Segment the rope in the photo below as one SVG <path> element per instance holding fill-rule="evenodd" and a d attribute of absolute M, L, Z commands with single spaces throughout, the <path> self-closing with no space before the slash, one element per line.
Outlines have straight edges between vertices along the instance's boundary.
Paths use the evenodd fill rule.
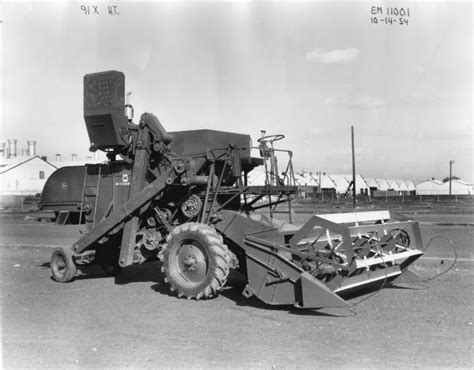
<path fill-rule="evenodd" d="M 457 252 L 455 245 L 451 240 L 446 237 L 442 236 L 436 236 L 432 238 L 431 238 L 429 242 L 427 244 L 424 250 L 425 254 L 429 248 L 433 240 L 438 239 L 443 239 L 447 241 L 452 248 L 454 254 L 454 258 L 452 263 L 448 268 L 443 271 L 428 278 L 423 277 L 421 278 L 427 282 L 433 281 L 442 275 L 443 275 L 453 269 L 458 259 Z"/>

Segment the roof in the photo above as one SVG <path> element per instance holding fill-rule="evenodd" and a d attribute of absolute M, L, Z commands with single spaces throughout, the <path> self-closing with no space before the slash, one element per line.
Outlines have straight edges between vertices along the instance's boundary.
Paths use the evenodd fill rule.
<path fill-rule="evenodd" d="M 451 182 L 451 186 L 454 187 L 454 186 L 461 187 L 472 187 L 473 185 L 464 181 L 460 180 L 453 179 Z M 444 187 L 449 187 L 449 181 L 447 181 L 441 184 Z"/>
<path fill-rule="evenodd" d="M 407 185 L 405 181 L 403 180 L 396 180 L 397 183 L 400 191 L 407 191 L 409 190 Z"/>
<path fill-rule="evenodd" d="M 386 181 L 389 187 L 389 189 L 392 189 L 396 191 L 400 190 L 400 189 L 399 185 L 395 179 L 387 179 Z"/>
<path fill-rule="evenodd" d="M 438 185 L 442 185 L 443 183 L 443 182 L 438 180 L 428 179 L 429 180 L 425 180 L 420 182 L 415 185 L 418 186 L 421 184 L 426 183 L 430 183 Z"/>
<path fill-rule="evenodd" d="M 298 185 L 303 186 L 318 186 L 318 184 L 317 182 L 309 173 L 305 172 L 302 174 L 295 174 L 295 180 Z"/>
<path fill-rule="evenodd" d="M 369 187 L 374 187 L 378 188 L 379 186 L 375 178 L 364 178 L 364 179 L 366 183 Z"/>
<path fill-rule="evenodd" d="M 263 168 L 259 167 L 260 168 L 255 168 L 251 170 L 248 174 L 248 184 L 251 185 L 258 186 L 265 185 L 266 175 L 265 176 L 265 171 Z"/>
<path fill-rule="evenodd" d="M 331 175 L 328 175 L 331 180 L 337 185 L 339 183 L 344 182 L 342 183 L 347 183 L 347 186 L 350 182 L 350 180 L 348 180 L 346 175 L 333 174 L 329 174 Z"/>
<path fill-rule="evenodd" d="M 474 184 L 458 179 L 453 179 L 452 182 L 456 182 L 467 186 L 471 186 Z"/>
<path fill-rule="evenodd" d="M 366 182 L 364 178 L 359 174 L 356 174 L 356 184 L 358 188 L 363 187 L 369 187 Z M 336 177 L 340 176 L 344 177 L 348 184 L 351 183 L 352 179 L 352 174 L 345 174 L 343 175 L 330 175 L 331 178 L 334 182 L 334 178 L 332 177 Z M 362 183 L 362 187 L 361 185 Z"/>
<path fill-rule="evenodd" d="M 405 180 L 405 182 L 407 186 L 408 190 L 412 191 L 416 189 L 415 184 L 412 180 Z"/>
<path fill-rule="evenodd" d="M 382 191 L 385 191 L 389 189 L 389 185 L 385 179 L 379 178 L 375 180 L 376 181 L 378 185 L 378 189 Z"/>
<path fill-rule="evenodd" d="M 328 175 L 321 175 L 321 188 L 328 189 L 335 188 L 336 186 L 336 184 L 332 181 Z"/>
<path fill-rule="evenodd" d="M 58 167 L 43 159 L 39 156 L 34 156 L 26 157 L 20 156 L 22 157 L 7 158 L 3 158 L 0 162 L 0 174 L 3 174 L 13 169 L 26 163 L 34 160 L 37 159 L 41 161 L 46 163 L 56 169 L 58 168 Z"/>

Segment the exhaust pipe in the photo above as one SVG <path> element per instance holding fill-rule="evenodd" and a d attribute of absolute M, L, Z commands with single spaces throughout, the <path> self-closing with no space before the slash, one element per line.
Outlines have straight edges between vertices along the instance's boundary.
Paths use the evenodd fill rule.
<path fill-rule="evenodd" d="M 28 147 L 28 155 L 31 156 L 36 156 L 36 141 L 32 140 L 33 141 L 27 141 Z"/>
<path fill-rule="evenodd" d="M 8 139 L 9 159 L 17 156 L 17 139 Z"/>

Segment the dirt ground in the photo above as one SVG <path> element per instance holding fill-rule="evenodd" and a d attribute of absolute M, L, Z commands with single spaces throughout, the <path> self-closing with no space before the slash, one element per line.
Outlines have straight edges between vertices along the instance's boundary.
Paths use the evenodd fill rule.
<path fill-rule="evenodd" d="M 77 227 L 2 219 L 0 233 L 1 273 L 2 357 L 4 368 L 224 368 L 472 368 L 474 364 L 473 307 L 473 246 L 474 222 L 471 214 L 461 219 L 452 215 L 431 215 L 420 222 L 425 243 L 435 235 L 445 235 L 456 244 L 458 261 L 455 267 L 431 283 L 401 284 L 382 290 L 358 304 L 366 296 L 352 299 L 353 309 L 302 310 L 291 307 L 272 308 L 254 299 L 246 299 L 240 294 L 245 283 L 239 274 L 232 275 L 227 288 L 219 297 L 206 301 L 183 300 L 170 295 L 157 262 L 135 267 L 120 279 L 105 277 L 98 268 L 68 284 L 55 283 L 50 279 L 49 263 L 52 247 L 73 242 L 78 236 Z M 425 278 L 443 271 L 452 264 L 453 251 L 448 245 L 435 242 L 426 255 L 415 267 Z"/>

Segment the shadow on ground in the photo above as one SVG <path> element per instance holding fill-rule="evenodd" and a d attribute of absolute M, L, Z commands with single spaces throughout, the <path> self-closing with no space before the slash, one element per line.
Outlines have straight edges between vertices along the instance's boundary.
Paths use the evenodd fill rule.
<path fill-rule="evenodd" d="M 346 317 L 356 315 L 352 310 L 343 310 L 348 314 L 342 315 L 325 312 L 321 311 L 329 309 L 319 309 L 299 308 L 292 305 L 280 305 L 274 306 L 263 302 L 254 296 L 249 298 L 243 297 L 242 292 L 245 287 L 247 282 L 244 275 L 236 271 L 231 271 L 226 285 L 219 295 L 229 300 L 234 302 L 236 306 L 242 307 L 246 307 L 267 312 L 277 312 L 286 311 L 289 315 L 305 316 Z M 156 261 L 134 266 L 132 266 L 121 270 L 114 278 L 115 284 L 120 285 L 131 284 L 141 282 L 152 282 L 151 288 L 154 292 L 171 297 L 177 297 L 176 293 L 171 291 L 168 284 L 164 282 L 165 275 L 161 271 L 161 262 Z M 92 264 L 86 267 L 80 268 L 75 280 L 82 280 L 106 278 L 111 276 L 106 274 L 100 265 L 96 264 Z M 46 262 L 35 266 L 43 269 L 50 269 L 50 263 Z M 390 286 L 391 289 L 417 289 L 413 287 L 401 286 Z"/>

